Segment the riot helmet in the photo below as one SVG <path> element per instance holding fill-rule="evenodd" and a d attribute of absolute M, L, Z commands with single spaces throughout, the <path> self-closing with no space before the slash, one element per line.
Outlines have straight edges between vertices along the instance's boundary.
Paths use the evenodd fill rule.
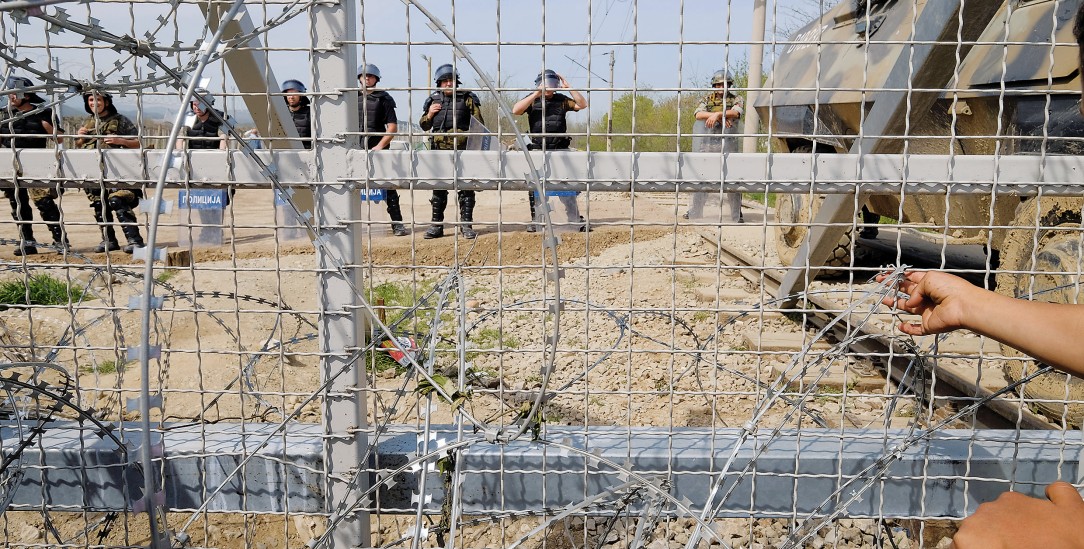
<path fill-rule="evenodd" d="M 535 85 L 537 86 L 544 83 L 545 88 L 553 89 L 560 87 L 560 78 L 554 70 L 546 69 L 540 73 L 539 73 L 535 80 Z"/>
<path fill-rule="evenodd" d="M 372 64 L 365 64 L 358 67 L 358 76 L 359 78 L 365 75 L 371 75 L 375 77 L 379 83 L 381 79 L 381 74 L 379 69 L 376 65 Z"/>
<path fill-rule="evenodd" d="M 199 87 L 194 89 L 192 98 L 190 102 L 190 106 L 193 104 L 201 105 L 201 109 L 208 110 L 215 105 L 215 97 L 205 88 Z M 202 96 L 204 102 L 199 101 Z M 206 105 L 206 109 L 202 106 Z"/>
<path fill-rule="evenodd" d="M 445 64 L 438 67 L 435 72 L 435 82 L 438 86 L 442 81 L 447 80 L 455 79 L 456 84 L 460 84 L 460 76 L 457 70 L 450 64 Z"/>
<path fill-rule="evenodd" d="M 293 90 L 299 93 L 307 93 L 307 87 L 303 83 L 298 80 L 294 79 L 290 79 L 283 82 L 281 86 L 281 91 L 285 93 L 291 90 Z"/>
<path fill-rule="evenodd" d="M 22 89 L 32 87 L 33 85 L 32 81 L 26 77 L 10 76 L 5 80 L 5 89 L 9 90 Z M 32 103 L 41 103 L 45 101 L 43 98 L 32 92 L 24 92 L 16 92 L 15 95 Z"/>

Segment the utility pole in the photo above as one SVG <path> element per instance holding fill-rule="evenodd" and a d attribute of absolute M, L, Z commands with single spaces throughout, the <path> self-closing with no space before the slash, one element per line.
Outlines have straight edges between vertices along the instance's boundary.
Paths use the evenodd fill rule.
<path fill-rule="evenodd" d="M 432 84 L 432 58 L 424 54 L 420 56 L 427 62 L 427 86 Z"/>
<path fill-rule="evenodd" d="M 754 106 L 762 84 L 762 67 L 765 33 L 766 9 L 766 0 L 755 0 L 752 25 L 752 34 L 751 38 L 754 42 L 750 47 L 749 70 L 747 77 L 747 100 L 744 131 L 746 135 L 743 139 L 742 152 L 747 153 L 756 152 L 759 132 L 759 116 Z"/>
<path fill-rule="evenodd" d="M 611 50 L 608 54 L 610 58 L 609 65 L 610 72 L 609 77 L 610 90 L 609 111 L 607 125 L 607 135 L 606 140 L 608 152 L 612 151 L 614 104 L 614 88 L 615 84 L 614 79 L 615 55 L 615 50 Z"/>

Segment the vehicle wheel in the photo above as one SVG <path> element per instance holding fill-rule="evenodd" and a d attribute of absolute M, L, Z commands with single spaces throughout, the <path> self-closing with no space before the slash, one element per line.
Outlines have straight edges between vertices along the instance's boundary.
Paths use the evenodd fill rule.
<path fill-rule="evenodd" d="M 1081 210 L 1084 200 L 1070 197 L 1058 197 L 1028 200 L 1021 204 L 999 250 L 1001 271 L 1018 271 L 998 274 L 996 290 L 1004 295 L 1037 301 L 1060 303 L 1084 303 L 1084 284 L 1081 238 Z M 1080 426 L 1084 417 L 1084 404 L 1059 404 L 1063 401 L 1084 402 L 1084 381 L 1059 372 L 1052 372 L 1030 381 L 1023 387 L 1023 397 L 1038 400 L 1033 405 L 1055 422 L 1061 423 L 1063 419 L 1073 426 Z M 1024 372 L 1035 372 L 1036 364 L 1025 360 L 1009 360 L 1005 366 L 1005 373 L 1010 382 L 1020 379 Z M 1005 356 L 1026 356 L 1004 344 L 1002 350 Z"/>
<path fill-rule="evenodd" d="M 800 247 L 809 234 L 810 225 L 825 198 L 825 195 L 813 195 L 811 208 L 809 202 L 811 198 L 808 194 L 788 194 L 776 195 L 775 213 L 776 227 L 775 225 L 776 249 L 781 263 L 786 266 L 792 265 Z M 850 265 L 853 232 L 848 229 L 837 244 L 824 266 L 829 267 L 844 267 Z M 812 149 L 809 145 L 794 148 L 793 153 L 811 153 Z M 821 269 L 820 274 L 826 276 L 838 275 L 842 272 L 829 269 Z"/>

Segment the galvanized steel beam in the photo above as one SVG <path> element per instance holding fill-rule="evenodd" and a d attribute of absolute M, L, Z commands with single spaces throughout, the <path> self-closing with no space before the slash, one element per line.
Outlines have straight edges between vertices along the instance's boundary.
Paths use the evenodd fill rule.
<path fill-rule="evenodd" d="M 1084 156 L 897 155 L 893 154 L 827 155 L 727 153 L 724 172 L 718 153 L 682 153 L 532 152 L 532 156 L 543 171 L 547 185 L 556 190 L 570 189 L 600 192 L 661 191 L 698 192 L 756 192 L 853 194 L 860 184 L 862 192 L 922 194 L 989 194 L 1069 196 L 1084 195 Z M 527 190 L 523 175 L 529 167 L 521 151 L 385 151 L 371 155 L 359 150 L 348 150 L 339 157 L 324 156 L 317 174 L 313 151 L 259 151 L 260 157 L 276 166 L 282 185 L 305 188 L 349 182 L 369 188 L 430 189 Z M 99 185 L 99 157 L 96 151 L 60 151 L 61 172 L 57 170 L 57 156 L 51 150 L 20 150 L 22 172 L 18 182 L 26 187 L 60 183 L 73 187 Z M 174 157 L 174 165 L 192 173 L 188 184 L 195 187 L 236 186 L 269 187 L 258 166 L 239 151 L 198 151 Z M 161 151 L 116 150 L 105 153 L 105 182 L 118 185 L 146 183 L 142 162 L 158 167 L 163 160 Z M 15 178 L 10 149 L 0 149 L 0 186 L 10 186 Z M 186 181 L 181 169 L 171 170 L 170 183 L 180 186 Z M 190 154 L 191 166 L 182 165 Z"/>
<path fill-rule="evenodd" d="M 924 432 L 805 429 L 785 432 L 773 439 L 753 436 L 739 452 L 725 485 L 738 485 L 723 506 L 719 516 L 794 517 L 818 510 L 828 514 L 846 502 L 842 517 L 962 518 L 1008 489 L 1041 497 L 1044 486 L 1057 479 L 1079 481 L 1081 441 L 1072 431 L 943 430 L 918 441 Z M 545 429 L 547 443 L 520 441 L 501 445 L 479 439 L 456 457 L 462 474 L 462 507 L 464 515 L 489 515 L 565 508 L 629 481 L 644 482 L 644 497 L 657 490 L 672 502 L 686 501 L 693 512 L 703 508 L 709 487 L 739 436 L 738 429 L 555 427 Z M 195 509 L 221 482 L 229 482 L 207 508 L 213 512 L 328 513 L 324 472 L 326 432 L 317 424 L 290 424 L 279 433 L 278 424 L 233 424 L 167 426 L 153 441 L 164 468 L 167 508 L 175 512 Z M 72 424 L 54 424 L 11 466 L 23 469 L 11 510 L 39 510 L 43 502 L 57 510 L 125 511 L 132 503 L 124 487 L 139 480 L 133 464 L 121 463 L 114 444 Z M 413 513 L 420 504 L 426 514 L 439 514 L 444 497 L 441 483 L 427 467 L 409 467 L 395 475 L 368 509 L 389 513 Z M 385 478 L 416 459 L 424 441 L 413 425 L 392 425 L 364 467 L 373 478 Z M 132 445 L 142 444 L 137 424 L 124 423 L 120 430 Z M 433 427 L 437 440 L 455 441 L 458 433 L 451 425 Z M 255 453 L 240 477 L 223 480 L 250 453 Z M 0 437 L 6 440 L 19 436 L 10 422 L 0 427 Z M 878 463 L 888 464 L 879 478 L 861 472 Z M 416 494 L 421 474 L 430 474 L 426 494 Z M 662 510 L 669 516 L 680 514 L 672 504 Z"/>

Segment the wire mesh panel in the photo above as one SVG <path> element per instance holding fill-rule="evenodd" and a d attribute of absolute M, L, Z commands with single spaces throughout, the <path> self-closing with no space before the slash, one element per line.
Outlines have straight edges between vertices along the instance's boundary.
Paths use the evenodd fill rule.
<path fill-rule="evenodd" d="M 1081 383 L 999 342 L 966 331 L 911 337 L 897 327 L 921 320 L 882 304 L 901 296 L 907 270 L 941 269 L 1009 297 L 1076 304 L 1081 267 L 1080 57 L 1071 31 L 1079 0 L 650 1 L 84 2 L 0 1 L 6 105 L 0 130 L 0 184 L 12 205 L 0 236 L 0 420 L 2 536 L 10 546 L 181 547 L 453 547 L 944 546 L 961 519 L 1008 489 L 1038 495 L 1050 481 L 1079 479 Z"/>

